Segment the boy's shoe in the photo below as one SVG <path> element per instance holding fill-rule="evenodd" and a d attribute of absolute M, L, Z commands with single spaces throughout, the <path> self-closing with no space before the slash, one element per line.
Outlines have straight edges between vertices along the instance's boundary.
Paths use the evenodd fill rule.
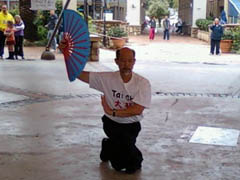
<path fill-rule="evenodd" d="M 111 161 L 111 164 L 113 168 L 117 171 L 122 171 L 125 167 L 122 165 L 120 165 L 116 163 L 113 161 Z"/>
<path fill-rule="evenodd" d="M 141 165 L 140 165 L 136 167 L 130 167 L 126 168 L 125 173 L 130 174 L 132 174 L 141 169 Z"/>

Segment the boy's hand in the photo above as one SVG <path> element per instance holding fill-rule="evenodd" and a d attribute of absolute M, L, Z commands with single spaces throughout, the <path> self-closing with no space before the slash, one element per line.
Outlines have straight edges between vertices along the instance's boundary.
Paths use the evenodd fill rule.
<path fill-rule="evenodd" d="M 65 38 L 63 38 L 60 43 L 58 47 L 59 48 L 62 53 L 67 46 L 67 40 L 66 42 Z"/>

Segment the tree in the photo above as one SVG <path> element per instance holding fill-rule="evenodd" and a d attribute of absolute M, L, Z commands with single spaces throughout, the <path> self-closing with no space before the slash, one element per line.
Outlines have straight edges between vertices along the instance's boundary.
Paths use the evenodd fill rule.
<path fill-rule="evenodd" d="M 168 0 L 169 4 L 169 7 L 174 9 L 178 9 L 179 4 L 179 0 Z"/>
<path fill-rule="evenodd" d="M 168 14 L 168 9 L 169 5 L 167 0 L 150 0 L 148 4 L 149 5 L 148 8 L 147 13 L 150 17 L 152 16 L 154 16 L 158 18 L 164 17 L 163 16 Z"/>
<path fill-rule="evenodd" d="M 162 17 L 169 14 L 168 11 L 169 5 L 168 0 L 149 0 L 148 2 L 148 6 L 147 15 L 151 17 L 153 17 L 153 16 L 157 18 L 159 22 L 159 24 L 160 24 Z"/>
<path fill-rule="evenodd" d="M 30 41 L 34 41 L 38 39 L 37 26 L 33 23 L 37 15 L 37 11 L 34 11 L 30 10 L 31 5 L 31 1 L 29 0 L 19 0 L 19 3 L 20 15 L 22 18 L 25 24 L 25 39 L 26 39 Z"/>

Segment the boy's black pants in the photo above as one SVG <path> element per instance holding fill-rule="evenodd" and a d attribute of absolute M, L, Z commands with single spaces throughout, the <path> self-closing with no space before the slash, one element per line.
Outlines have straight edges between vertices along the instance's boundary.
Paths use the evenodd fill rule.
<path fill-rule="evenodd" d="M 102 118 L 103 124 L 103 128 L 105 133 L 108 137 L 109 139 L 107 147 L 104 147 L 104 149 L 109 156 L 108 157 L 114 169 L 120 170 L 126 168 L 126 169 L 133 168 L 140 168 L 143 160 L 142 154 L 139 149 L 135 146 L 136 140 L 137 137 L 141 129 L 141 126 L 139 122 L 132 123 L 128 124 L 121 124 L 113 121 L 106 116 L 104 115 Z"/>

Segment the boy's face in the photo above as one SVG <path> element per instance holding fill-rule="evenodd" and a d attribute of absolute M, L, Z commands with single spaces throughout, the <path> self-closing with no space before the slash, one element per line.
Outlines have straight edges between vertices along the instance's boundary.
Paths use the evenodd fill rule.
<path fill-rule="evenodd" d="M 120 72 L 127 75 L 128 74 L 132 73 L 132 70 L 135 63 L 135 58 L 132 51 L 130 49 L 124 48 L 120 50 L 120 55 L 118 59 L 115 59 L 116 64 L 118 65 L 119 69 Z"/>

